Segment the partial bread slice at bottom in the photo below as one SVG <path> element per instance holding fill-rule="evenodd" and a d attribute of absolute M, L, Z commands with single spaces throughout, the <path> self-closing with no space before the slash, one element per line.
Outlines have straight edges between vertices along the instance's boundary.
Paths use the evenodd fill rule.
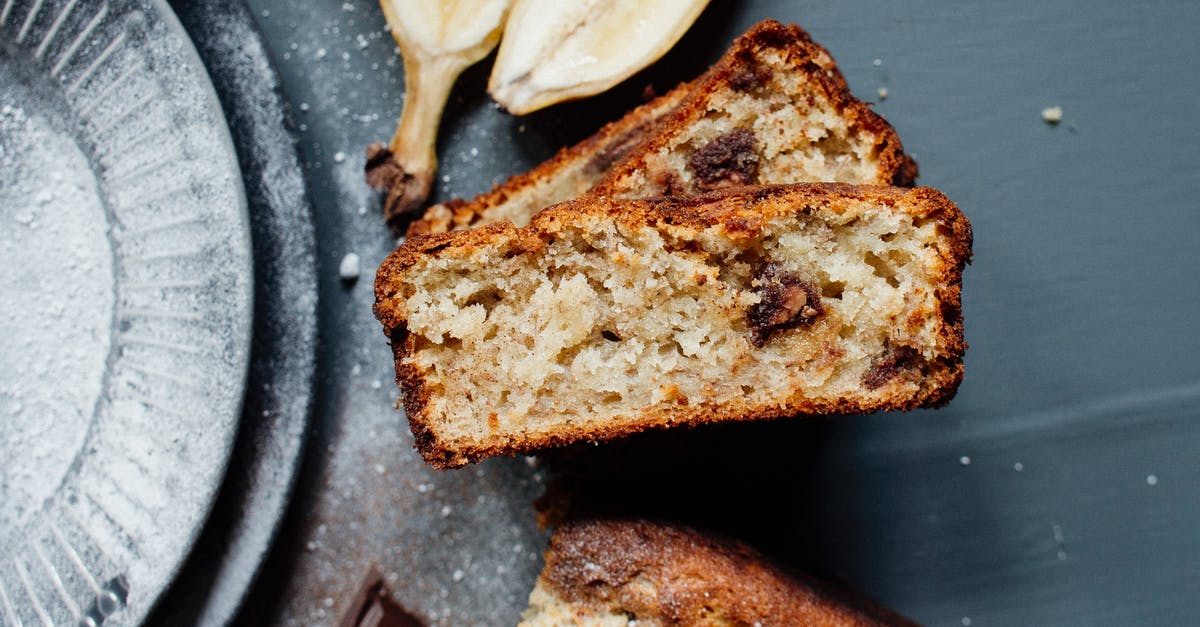
<path fill-rule="evenodd" d="M 569 522 L 555 531 L 545 557 L 545 566 L 532 590 L 528 609 L 523 613 L 520 627 L 575 625 L 765 625 L 912 626 L 912 622 L 874 603 L 817 581 L 786 573 L 746 545 L 676 525 L 636 519 L 586 519 Z"/>
<path fill-rule="evenodd" d="M 420 453 L 435 467 L 456 467 L 492 455 L 524 452 L 585 440 L 606 440 L 650 428 L 809 414 L 902 410 L 949 401 L 962 377 L 963 336 L 960 303 L 961 273 L 970 256 L 971 226 L 955 205 L 937 190 L 824 184 L 734 189 L 702 196 L 639 200 L 587 198 L 551 207 L 521 229 L 506 223 L 408 240 L 383 263 L 376 278 L 376 313 L 392 342 L 404 402 Z"/>

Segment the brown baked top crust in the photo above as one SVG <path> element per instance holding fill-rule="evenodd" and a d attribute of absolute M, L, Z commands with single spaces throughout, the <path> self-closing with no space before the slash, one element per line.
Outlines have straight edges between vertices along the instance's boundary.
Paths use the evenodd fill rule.
<path fill-rule="evenodd" d="M 878 605 L 815 581 L 786 573 L 749 546 L 680 526 L 635 519 L 599 519 L 568 522 L 553 533 L 539 582 L 569 602 L 597 612 L 624 613 L 632 620 L 653 618 L 669 624 L 802 625 L 824 626 L 915 625 L 911 621 Z"/>
<path fill-rule="evenodd" d="M 963 376 L 962 356 L 965 352 L 961 306 L 961 272 L 971 256 L 972 233 L 968 220 L 942 192 L 928 188 L 902 188 L 819 183 L 735 189 L 688 197 L 630 200 L 588 198 L 569 201 L 543 211 L 526 227 L 518 228 L 506 222 L 490 223 L 478 229 L 412 237 L 386 259 L 377 273 L 375 313 L 392 345 L 399 384 L 404 391 L 404 404 L 418 449 L 429 464 L 441 468 L 456 467 L 491 456 L 531 451 L 585 440 L 604 441 L 647 430 L 679 425 L 774 418 L 806 414 L 864 413 L 942 405 L 952 399 Z M 485 442 L 442 442 L 434 435 L 436 417 L 428 411 L 433 394 L 421 369 L 407 359 L 419 349 L 417 337 L 410 336 L 406 323 L 405 271 L 427 256 L 466 256 L 485 248 L 495 259 L 538 253 L 559 235 L 583 224 L 608 222 L 635 227 L 650 226 L 681 241 L 714 227 L 726 238 L 754 238 L 772 218 L 825 212 L 841 215 L 863 210 L 863 201 L 936 222 L 942 243 L 935 275 L 938 310 L 926 314 L 937 320 L 937 357 L 925 365 L 918 393 L 888 393 L 885 385 L 870 400 L 860 397 L 815 400 L 798 393 L 780 404 L 759 405 L 749 402 L 715 405 L 697 401 L 648 412 L 622 424 L 566 425 L 550 433 L 498 436 Z"/>

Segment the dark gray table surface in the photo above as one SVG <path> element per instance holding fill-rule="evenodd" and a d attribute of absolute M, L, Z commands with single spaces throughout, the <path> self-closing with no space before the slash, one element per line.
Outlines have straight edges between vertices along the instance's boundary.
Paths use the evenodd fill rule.
<path fill-rule="evenodd" d="M 780 422 L 652 437 L 617 447 L 629 461 L 593 487 L 632 508 L 739 535 L 787 564 L 837 579 L 921 622 L 933 625 L 1084 624 L 1185 624 L 1200 616 L 1200 335 L 1193 321 L 1200 307 L 1199 121 L 1200 2 L 855 2 L 714 2 L 679 46 L 658 64 L 609 94 L 517 119 L 492 106 L 484 91 L 489 62 L 468 71 L 458 84 L 441 130 L 438 199 L 477 193 L 583 137 L 637 103 L 647 83 L 662 91 L 704 70 L 738 33 L 763 17 L 797 22 L 834 54 L 858 97 L 874 101 L 881 86 L 890 94 L 876 105 L 921 164 L 921 183 L 940 188 L 956 201 L 975 224 L 975 261 L 966 274 L 967 377 L 954 403 L 939 411 Z M 499 459 L 458 471 L 435 472 L 421 465 L 396 402 L 390 351 L 371 313 L 373 270 L 394 245 L 379 217 L 379 199 L 361 179 L 365 145 L 389 138 L 403 98 L 403 72 L 377 4 L 363 0 L 292 3 L 249 0 L 299 126 L 300 150 L 315 210 L 320 290 L 319 368 L 313 436 L 282 536 L 243 614 L 245 622 L 331 624 L 372 560 L 404 603 L 429 620 L 454 624 L 514 624 L 538 569 L 545 536 L 534 525 L 531 501 L 541 492 L 547 470 L 537 460 Z M 362 256 L 363 277 L 350 287 L 338 280 L 337 265 L 349 251 Z M 1058 105 L 1065 117 L 1056 127 L 1041 121 L 1042 108 Z"/>

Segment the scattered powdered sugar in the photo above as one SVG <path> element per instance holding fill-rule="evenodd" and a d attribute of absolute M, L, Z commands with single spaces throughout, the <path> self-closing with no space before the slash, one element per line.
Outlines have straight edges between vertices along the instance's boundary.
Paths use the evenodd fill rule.
<path fill-rule="evenodd" d="M 242 2 L 223 1 L 207 3 L 176 3 L 175 8 L 201 54 L 229 116 L 230 129 L 237 142 L 249 202 L 256 266 L 256 312 L 249 384 L 238 440 L 224 487 L 209 526 L 182 573 L 152 618 L 163 624 L 227 625 L 247 594 L 277 530 L 297 470 L 311 404 L 315 358 L 317 279 L 311 211 L 292 136 L 287 130 L 280 87 L 246 7 Z M 191 602 L 206 593 L 203 611 L 194 615 Z"/>
<path fill-rule="evenodd" d="M 360 282 L 371 278 L 394 244 L 381 217 L 380 194 L 366 186 L 364 179 L 365 146 L 392 137 L 403 99 L 401 62 L 377 4 L 353 2 L 353 12 L 320 2 L 271 5 L 271 17 L 258 21 L 272 44 L 295 111 L 320 234 L 324 355 L 321 363 L 330 376 L 319 397 L 311 450 L 320 451 L 316 471 L 298 487 L 295 522 L 280 539 L 294 536 L 294 543 L 281 547 L 291 561 L 273 622 L 285 625 L 334 624 L 372 562 L 384 576 L 394 598 L 430 625 L 514 624 L 537 574 L 547 534 L 537 529 L 532 502 L 542 490 L 540 472 L 519 460 L 495 459 L 456 472 L 433 471 L 413 449 L 413 439 L 403 411 L 398 409 L 392 353 L 372 312 L 374 293 L 367 285 L 344 290 L 337 270 L 346 251 L 359 255 Z M 443 141 L 458 148 L 440 153 L 445 175 L 501 158 L 490 125 L 452 124 L 445 129 Z M 484 191 L 493 181 L 456 175 L 456 194 Z M 504 114 L 485 106 L 469 115 L 499 116 Z M 474 95 L 487 98 L 482 84 Z M 333 597 L 333 608 L 322 602 Z"/>
<path fill-rule="evenodd" d="M 53 495 L 82 445 L 102 388 L 110 344 L 113 301 L 112 257 L 103 206 L 86 157 L 62 125 L 21 107 L 32 98 L 15 80 L 0 73 L 0 383 L 0 465 L 0 531 L 22 527 L 45 500 Z"/>

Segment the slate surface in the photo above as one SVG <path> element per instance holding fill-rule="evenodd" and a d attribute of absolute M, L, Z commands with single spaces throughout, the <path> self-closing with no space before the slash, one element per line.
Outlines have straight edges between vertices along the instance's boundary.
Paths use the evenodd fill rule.
<path fill-rule="evenodd" d="M 316 367 L 317 299 L 315 245 L 312 214 L 283 98 L 266 52 L 245 6 L 238 0 L 211 0 L 204 3 L 172 2 L 172 6 L 200 55 L 224 109 L 238 156 L 246 189 L 255 262 L 255 306 L 251 358 L 242 418 L 229 467 L 203 532 L 170 589 L 159 600 L 147 624 L 219 625 L 228 623 L 238 611 L 275 538 L 299 470 L 313 401 L 313 383 Z"/>
<path fill-rule="evenodd" d="M 735 36 L 762 17 L 798 22 L 834 54 L 858 97 L 874 101 L 881 86 L 890 96 L 876 105 L 921 164 L 921 183 L 945 190 L 975 223 L 975 261 L 965 277 L 968 376 L 955 402 L 941 411 L 766 424 L 649 438 L 615 448 L 634 459 L 597 488 L 631 507 L 719 529 L 747 539 L 787 563 L 836 579 L 930 625 L 1047 624 L 1182 624 L 1200 614 L 1200 409 L 1200 335 L 1193 320 L 1200 307 L 1200 212 L 1194 197 L 1200 173 L 1200 124 L 1197 117 L 1200 4 L 1185 2 L 952 3 L 953 2 L 714 2 L 684 41 L 659 64 L 605 96 L 516 119 L 490 105 L 484 92 L 486 61 L 461 79 L 441 130 L 438 199 L 476 193 L 536 163 L 636 104 L 647 83 L 661 91 L 705 69 Z M 373 559 L 400 600 L 426 617 L 447 624 L 512 624 L 523 606 L 543 547 L 528 504 L 540 491 L 545 468 L 518 460 L 494 460 L 460 472 L 436 473 L 421 467 L 394 401 L 389 352 L 370 311 L 371 272 L 393 245 L 378 217 L 378 198 L 361 184 L 362 149 L 390 136 L 403 94 L 402 72 L 376 3 L 290 3 L 250 0 L 300 127 L 301 152 L 317 218 L 321 360 L 314 438 L 282 539 L 243 619 L 309 624 L 331 622 Z M 336 268 L 347 251 L 362 256 L 364 275 L 353 287 L 340 283 Z M 1058 104 L 1065 113 L 1057 127 L 1042 122 L 1041 109 Z"/>

